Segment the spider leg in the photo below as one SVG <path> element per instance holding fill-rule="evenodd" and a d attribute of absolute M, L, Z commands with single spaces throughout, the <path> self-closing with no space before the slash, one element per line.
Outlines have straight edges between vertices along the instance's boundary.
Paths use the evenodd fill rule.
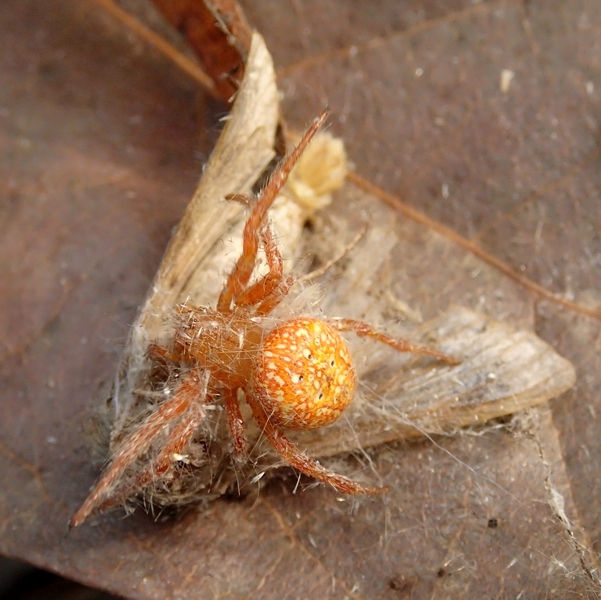
<path fill-rule="evenodd" d="M 134 477 L 118 487 L 112 495 L 99 504 L 97 508 L 98 512 L 102 512 L 108 509 L 122 504 L 141 490 L 165 474 L 177 459 L 177 455 L 182 455 L 191 439 L 206 416 L 206 393 L 198 396 L 196 401 L 192 402 L 187 411 L 169 434 L 165 445 L 161 450 L 156 458 Z M 204 371 L 202 385 L 206 388 L 209 378 L 210 371 Z"/>
<path fill-rule="evenodd" d="M 255 310 L 255 315 L 267 315 L 272 312 L 275 307 L 279 304 L 288 293 L 294 282 L 293 277 L 289 276 L 290 277 L 283 278 L 277 288 L 258 305 Z"/>
<path fill-rule="evenodd" d="M 171 350 L 160 345 L 155 343 L 153 343 L 148 346 L 146 353 L 148 358 L 155 361 L 161 360 L 165 361 L 169 363 L 177 363 L 183 360 L 184 358 L 181 354 L 174 350 Z"/>
<path fill-rule="evenodd" d="M 259 232 L 267 213 L 286 181 L 290 172 L 307 146 L 327 117 L 328 111 L 324 111 L 320 115 L 307 130 L 297 146 L 272 175 L 262 192 L 260 197 L 253 207 L 243 231 L 243 249 L 241 255 L 229 276 L 219 298 L 217 305 L 217 311 L 221 313 L 231 312 L 232 299 L 239 295 L 248 283 L 255 267 L 257 254 L 259 246 Z"/>
<path fill-rule="evenodd" d="M 428 355 L 453 365 L 457 365 L 461 362 L 454 357 L 432 349 L 423 346 L 417 345 L 402 339 L 389 336 L 376 330 L 369 324 L 360 320 L 346 319 L 335 319 L 328 320 L 328 324 L 340 331 L 355 333 L 359 337 L 369 337 L 389 346 L 400 352 L 407 352 Z"/>
<path fill-rule="evenodd" d="M 261 232 L 261 239 L 269 268 L 269 272 L 254 284 L 249 287 L 233 299 L 236 306 L 247 306 L 258 305 L 254 314 L 261 315 L 268 314 L 287 294 L 293 282 L 292 277 L 283 277 L 283 260 L 280 252 L 275 242 L 271 228 L 267 224 Z"/>
<path fill-rule="evenodd" d="M 116 451 L 110 464 L 87 498 L 71 519 L 69 524 L 70 528 L 80 525 L 104 500 L 112 491 L 115 484 L 129 466 L 148 448 L 154 439 L 169 422 L 183 415 L 191 404 L 201 397 L 206 400 L 207 371 L 200 375 L 193 370 L 182 382 L 173 397 L 167 400 L 147 417 L 145 421 L 128 436 L 120 445 Z"/>
<path fill-rule="evenodd" d="M 247 458 L 247 441 L 245 424 L 236 395 L 238 390 L 223 390 L 223 397 L 227 415 L 229 429 L 231 433 L 234 446 L 234 457 L 240 461 L 245 461 Z"/>
<path fill-rule="evenodd" d="M 168 436 L 166 443 L 157 457 L 140 472 L 118 487 L 112 495 L 100 503 L 96 508 L 99 513 L 122 504 L 154 481 L 163 476 L 183 452 L 206 415 L 205 402 L 195 402 L 190 405 L 187 411 Z M 239 404 L 233 392 L 225 392 L 223 396 L 228 418 L 228 423 L 234 443 L 235 456 L 240 460 L 245 460 L 247 456 L 247 441 L 244 421 L 241 414 Z M 205 371 L 207 383 L 209 371 Z"/>
<path fill-rule="evenodd" d="M 282 457 L 288 463 L 299 471 L 303 473 L 328 484 L 341 493 L 350 494 L 367 494 L 372 495 L 386 493 L 390 489 L 386 487 L 379 487 L 365 486 L 341 475 L 335 473 L 323 467 L 315 460 L 306 455 L 277 428 L 271 423 L 261 404 L 256 398 L 249 393 L 246 397 L 255 418 L 273 447 Z"/>
<path fill-rule="evenodd" d="M 225 200 L 231 201 L 235 201 L 247 207 L 252 207 L 253 202 L 252 198 L 243 194 L 229 194 L 225 196 Z"/>

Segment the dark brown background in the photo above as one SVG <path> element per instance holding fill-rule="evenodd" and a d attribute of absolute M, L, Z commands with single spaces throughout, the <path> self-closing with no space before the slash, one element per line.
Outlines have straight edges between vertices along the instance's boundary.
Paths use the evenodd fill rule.
<path fill-rule="evenodd" d="M 469 253 L 380 205 L 372 209 L 403 239 L 402 256 L 392 257 L 391 289 L 429 317 L 450 302 L 465 304 L 531 327 L 576 364 L 577 387 L 532 416 L 533 425 L 520 433 L 496 427 L 438 442 L 454 456 L 429 443 L 387 447 L 376 456 L 378 469 L 395 490 L 385 499 L 339 502 L 333 492 L 320 488 L 293 495 L 294 477 L 272 483 L 259 498 L 215 503 L 206 513 L 189 512 L 179 520 L 156 523 L 140 514 L 126 520 L 114 514 L 67 534 L 66 523 L 98 472 L 90 462 L 90 434 L 85 428 L 93 401 L 113 375 L 124 339 L 174 226 L 193 191 L 223 110 L 170 62 L 138 39 L 92 2 L 25 1 L 0 4 L 0 143 L 2 167 L 0 210 L 0 378 L 0 552 L 117 593 L 138 598 L 300 598 L 550 597 L 599 596 L 588 554 L 573 539 L 596 555 L 601 547 L 599 399 L 599 320 L 539 300 L 500 273 L 489 271 Z M 327 102 L 333 108 L 332 131 L 344 137 L 357 174 L 479 245 L 523 275 L 591 310 L 601 305 L 601 209 L 598 137 L 601 84 L 601 17 L 596 0 L 473 2 L 464 1 L 296 2 L 244 2 L 249 21 L 264 34 L 279 69 L 285 116 L 300 128 Z M 570 524 L 558 518 L 552 490 L 562 494 Z M 502 69 L 516 72 L 507 94 L 499 90 Z M 331 213 L 348 211 L 340 196 Z"/>

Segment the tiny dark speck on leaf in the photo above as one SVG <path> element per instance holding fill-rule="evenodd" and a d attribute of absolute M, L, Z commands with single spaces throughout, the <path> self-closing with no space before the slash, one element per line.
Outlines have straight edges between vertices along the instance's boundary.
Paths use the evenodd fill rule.
<path fill-rule="evenodd" d="M 490 518 L 487 524 L 488 528 L 494 529 L 498 527 L 498 520 L 495 518 Z"/>
<path fill-rule="evenodd" d="M 56 79 L 60 73 L 60 69 L 56 62 L 46 61 L 48 62 L 41 62 L 38 66 L 38 74 L 45 80 L 50 81 Z"/>
<path fill-rule="evenodd" d="M 413 587 L 411 581 L 402 576 L 396 577 L 397 576 L 390 578 L 389 584 L 389 588 L 395 591 L 404 592 L 410 591 Z"/>

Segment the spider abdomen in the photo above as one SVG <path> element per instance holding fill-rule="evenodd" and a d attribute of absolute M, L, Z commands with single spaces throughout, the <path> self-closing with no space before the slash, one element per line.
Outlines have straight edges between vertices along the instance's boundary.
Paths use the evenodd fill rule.
<path fill-rule="evenodd" d="M 356 377 L 349 349 L 340 334 L 325 322 L 310 318 L 299 318 L 288 321 L 272 330 L 264 340 L 258 356 L 253 378 L 252 391 L 261 403 L 271 421 L 280 426 L 293 429 L 316 429 L 336 421 L 352 400 L 356 386 Z"/>

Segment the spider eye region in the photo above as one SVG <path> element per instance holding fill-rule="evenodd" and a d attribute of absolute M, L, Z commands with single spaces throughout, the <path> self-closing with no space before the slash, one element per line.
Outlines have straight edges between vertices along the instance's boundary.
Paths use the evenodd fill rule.
<path fill-rule="evenodd" d="M 272 330 L 264 339 L 254 372 L 252 387 L 252 392 L 261 403 L 269 418 L 274 424 L 291 429 L 315 429 L 335 422 L 352 400 L 356 386 L 356 376 L 350 352 L 345 341 L 340 334 L 326 323 L 313 318 L 298 318 L 286 322 Z"/>

